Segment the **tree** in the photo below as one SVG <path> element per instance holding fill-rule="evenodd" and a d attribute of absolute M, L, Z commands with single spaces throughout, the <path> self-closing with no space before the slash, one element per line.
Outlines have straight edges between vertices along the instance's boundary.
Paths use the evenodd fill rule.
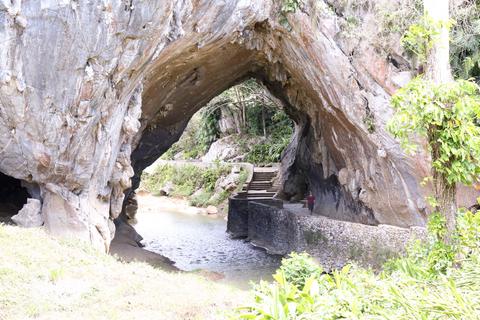
<path fill-rule="evenodd" d="M 449 56 L 449 29 L 448 25 L 449 19 L 449 0 L 424 0 L 424 14 L 432 19 L 432 23 L 436 26 L 438 34 L 434 40 L 426 55 L 427 59 L 425 69 L 425 77 L 437 85 L 445 84 L 453 81 L 450 65 Z M 444 214 L 447 228 L 446 241 L 450 243 L 450 237 L 455 229 L 455 225 L 457 209 L 456 198 L 456 184 L 449 182 L 445 174 L 438 171 L 434 165 L 432 171 L 435 196 L 437 203 L 437 210 Z M 438 138 L 439 129 L 436 124 L 431 123 L 428 130 L 428 139 L 430 142 L 432 161 L 434 161 L 442 156 L 440 142 Z M 452 107 L 447 105 L 446 107 Z"/>
<path fill-rule="evenodd" d="M 387 128 L 398 138 L 406 150 L 413 150 L 411 137 L 416 133 L 426 137 L 432 160 L 432 179 L 435 197 L 431 203 L 435 211 L 443 215 L 446 229 L 443 239 L 445 243 L 450 243 L 455 227 L 457 209 L 456 198 L 456 183 L 472 184 L 480 173 L 480 103 L 478 86 L 473 82 L 461 80 L 454 81 L 450 71 L 449 56 L 449 29 L 451 24 L 449 21 L 448 0 L 424 0 L 424 17 L 419 24 L 412 25 L 403 38 L 404 45 L 419 48 L 418 56 L 424 58 L 425 74 L 418 77 L 397 92 L 392 99 L 392 106 L 397 110 Z"/>

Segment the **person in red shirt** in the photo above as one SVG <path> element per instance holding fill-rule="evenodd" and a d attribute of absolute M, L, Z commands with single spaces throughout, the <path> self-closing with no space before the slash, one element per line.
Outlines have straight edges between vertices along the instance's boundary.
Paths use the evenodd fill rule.
<path fill-rule="evenodd" d="M 310 191 L 308 196 L 306 197 L 307 201 L 308 208 L 311 214 L 313 213 L 313 211 L 315 203 L 315 195 L 314 197 L 311 191 Z"/>

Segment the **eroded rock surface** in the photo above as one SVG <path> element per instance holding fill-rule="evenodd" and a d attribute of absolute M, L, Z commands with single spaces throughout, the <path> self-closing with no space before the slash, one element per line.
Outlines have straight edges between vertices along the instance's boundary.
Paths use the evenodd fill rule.
<path fill-rule="evenodd" d="M 14 0 L 0 3 L 0 171 L 25 182 L 37 190 L 46 227 L 54 234 L 80 237 L 107 251 L 114 229 L 112 220 L 120 214 L 125 190 L 137 187 L 142 170 L 154 161 L 178 139 L 191 116 L 211 99 L 229 87 L 249 77 L 255 77 L 283 102 L 288 113 L 296 123 L 296 133 L 283 161 L 283 185 L 285 197 L 292 197 L 308 184 L 317 196 L 319 213 L 345 220 L 406 226 L 425 224 L 424 203 L 418 181 L 429 169 L 425 156 L 407 157 L 385 130 L 385 124 L 392 112 L 388 102 L 391 95 L 408 74 L 408 70 L 372 49 L 367 39 L 359 42 L 340 35 L 340 23 L 345 19 L 330 1 L 308 0 L 296 13 L 288 15 L 289 27 L 279 24 L 279 3 L 268 0 L 162 0 L 158 1 Z"/>

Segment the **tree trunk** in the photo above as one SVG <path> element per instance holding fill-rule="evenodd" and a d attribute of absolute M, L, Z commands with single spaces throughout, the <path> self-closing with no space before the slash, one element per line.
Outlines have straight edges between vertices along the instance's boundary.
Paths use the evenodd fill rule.
<path fill-rule="evenodd" d="M 440 34 L 434 41 L 432 47 L 427 54 L 427 60 L 425 68 L 425 74 L 426 78 L 437 84 L 447 83 L 453 80 L 450 67 L 449 56 L 449 30 L 445 24 L 449 21 L 449 0 L 424 0 L 424 8 L 425 14 L 432 18 L 434 22 L 444 22 L 441 27 Z M 447 243 L 451 241 L 451 237 L 455 229 L 457 208 L 456 201 L 456 186 L 449 183 L 444 175 L 432 167 L 432 171 L 435 196 L 437 203 L 436 209 L 445 216 L 447 232 L 445 240 Z M 433 126 L 428 130 L 432 133 L 429 137 L 431 148 L 432 162 L 440 158 L 438 145 L 435 132 L 439 129 Z"/>
<path fill-rule="evenodd" d="M 245 102 L 243 101 L 243 97 L 237 87 L 235 87 L 234 90 L 236 96 L 237 102 L 240 105 L 242 113 L 241 119 L 242 117 L 242 132 L 246 132 L 247 121 L 246 118 L 246 111 Z"/>
<path fill-rule="evenodd" d="M 427 53 L 427 60 L 425 68 L 425 76 L 437 84 L 446 83 L 454 80 L 453 79 L 451 72 L 449 56 L 449 30 L 445 24 L 449 21 L 449 0 L 424 0 L 424 8 L 425 14 L 432 18 L 435 22 L 439 21 L 444 22 L 441 28 L 439 36 L 434 40 L 432 48 Z"/>
<path fill-rule="evenodd" d="M 265 107 L 263 103 L 262 105 L 262 121 L 263 133 L 263 137 L 266 138 L 267 136 L 266 128 L 265 117 Z"/>
<path fill-rule="evenodd" d="M 434 187 L 435 198 L 437 202 L 435 210 L 444 215 L 446 223 L 447 232 L 444 241 L 446 243 L 451 243 L 452 235 L 456 227 L 456 215 L 457 211 L 456 198 L 456 185 L 449 183 L 445 175 L 439 172 L 432 166 L 432 171 Z M 434 134 L 428 137 L 431 142 L 431 148 L 432 161 L 440 157 L 439 149 L 441 147 L 437 141 L 437 135 Z"/>

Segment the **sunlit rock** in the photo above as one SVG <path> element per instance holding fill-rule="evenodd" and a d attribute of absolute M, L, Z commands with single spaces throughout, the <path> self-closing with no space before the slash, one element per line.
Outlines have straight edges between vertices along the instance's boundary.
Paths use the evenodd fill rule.
<path fill-rule="evenodd" d="M 35 199 L 28 199 L 27 202 L 19 212 L 11 218 L 13 222 L 22 227 L 30 228 L 31 227 L 38 227 L 42 226 L 44 222 L 41 213 L 41 204 L 39 200 Z"/>

